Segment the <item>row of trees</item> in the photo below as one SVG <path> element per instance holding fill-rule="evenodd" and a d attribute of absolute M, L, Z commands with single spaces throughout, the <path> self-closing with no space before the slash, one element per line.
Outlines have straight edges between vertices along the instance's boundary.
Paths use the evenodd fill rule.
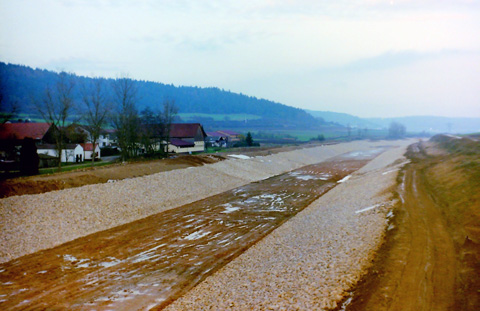
<path fill-rule="evenodd" d="M 173 100 L 164 99 L 161 106 L 157 104 L 153 109 L 149 107 L 139 113 L 137 107 L 138 94 L 134 81 L 125 76 L 113 80 L 110 85 L 102 78 L 90 79 L 85 83 L 79 86 L 80 90 L 76 89 L 74 75 L 61 71 L 57 82 L 53 88 L 48 86 L 42 100 L 34 99 L 34 106 L 45 122 L 52 123 L 57 130 L 53 132 L 58 155 L 61 155 L 66 141 L 65 132 L 68 123 L 81 121 L 88 130 L 91 142 L 96 145 L 104 128 L 113 127 L 116 131 L 116 136 L 122 159 L 125 160 L 137 156 L 140 144 L 147 146 L 147 152 L 151 154 L 159 154 L 163 156 L 168 151 L 165 147 L 169 140 L 169 130 L 174 117 L 178 112 Z M 76 101 L 75 92 L 81 92 L 81 102 Z"/>

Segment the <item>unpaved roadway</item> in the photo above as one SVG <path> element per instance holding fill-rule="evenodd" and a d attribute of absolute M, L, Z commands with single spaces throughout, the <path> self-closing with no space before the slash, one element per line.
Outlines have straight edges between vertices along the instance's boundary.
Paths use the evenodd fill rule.
<path fill-rule="evenodd" d="M 395 225 L 397 231 L 389 240 L 387 258 L 383 258 L 381 270 L 381 276 L 368 275 L 371 279 L 358 289 L 359 295 L 346 310 L 387 310 L 391 311 L 410 310 L 453 310 L 454 304 L 455 280 L 457 272 L 457 265 L 454 246 L 438 207 L 432 199 L 426 192 L 413 166 L 409 166 L 402 180 L 400 196 L 403 203 L 400 205 Z"/>
<path fill-rule="evenodd" d="M 398 192 L 400 200 L 395 210 L 396 215 L 390 226 L 391 231 L 387 235 L 385 242 L 379 251 L 374 265 L 353 293 L 353 299 L 348 299 L 347 311 L 360 310 L 398 311 L 429 310 L 478 310 L 480 299 L 479 288 L 471 288 L 471 284 L 479 284 L 478 257 L 472 265 L 466 264 L 467 258 L 476 256 L 474 249 L 468 249 L 468 243 L 476 245 L 471 241 L 478 238 L 473 234 L 470 241 L 464 230 L 456 244 L 453 238 L 463 230 L 464 222 L 472 221 L 459 216 L 466 210 L 472 209 L 478 215 L 478 204 L 472 199 L 459 208 L 450 207 L 425 185 L 432 184 L 428 179 L 426 171 L 436 160 L 426 157 L 421 144 L 415 144 L 410 147 L 410 155 L 415 161 L 407 165 L 400 175 L 400 182 Z M 476 211 L 473 204 L 477 204 Z M 475 219 L 475 214 L 470 215 Z M 450 178 L 446 174 L 444 178 Z"/>

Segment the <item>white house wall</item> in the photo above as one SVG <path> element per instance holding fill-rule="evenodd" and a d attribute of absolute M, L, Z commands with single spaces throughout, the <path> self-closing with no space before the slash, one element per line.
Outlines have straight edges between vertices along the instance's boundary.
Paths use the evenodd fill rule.
<path fill-rule="evenodd" d="M 49 155 L 47 156 L 57 157 L 57 151 L 54 149 L 38 149 L 37 152 L 37 154 L 42 155 Z"/>
<path fill-rule="evenodd" d="M 83 149 L 81 146 L 77 145 L 78 146 L 74 149 L 66 149 L 68 150 L 63 149 L 62 151 L 61 162 L 65 163 L 68 162 L 76 162 L 76 156 L 80 154 L 83 158 Z M 38 149 L 36 154 L 49 155 L 47 156 L 57 157 L 58 153 L 56 149 Z"/>
<path fill-rule="evenodd" d="M 205 150 L 205 143 L 202 141 L 196 141 L 194 147 L 181 148 L 170 144 L 168 148 L 169 152 L 180 153 L 188 153 L 193 152 L 191 153 L 198 152 L 204 152 Z"/>
<path fill-rule="evenodd" d="M 87 160 L 92 160 L 92 156 L 93 152 L 91 151 L 85 151 L 84 154 L 84 159 Z M 98 144 L 95 149 L 95 150 L 98 155 L 96 158 L 100 159 L 101 157 L 100 148 Z"/>

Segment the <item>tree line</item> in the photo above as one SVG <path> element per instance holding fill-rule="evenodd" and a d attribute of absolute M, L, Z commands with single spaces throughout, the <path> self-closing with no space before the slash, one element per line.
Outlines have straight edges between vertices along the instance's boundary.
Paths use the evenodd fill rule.
<path fill-rule="evenodd" d="M 53 86 L 49 85 L 41 98 L 32 98 L 33 106 L 43 119 L 54 126 L 53 136 L 58 155 L 61 155 L 65 147 L 67 132 L 67 125 L 72 122 L 81 122 L 88 132 L 90 140 L 94 146 L 98 143 L 100 135 L 107 126 L 114 129 L 122 160 L 126 160 L 138 156 L 141 145 L 145 147 L 146 154 L 152 156 L 166 156 L 168 152 L 169 133 L 171 124 L 178 111 L 173 100 L 160 98 L 153 102 L 153 108 L 149 107 L 140 112 L 137 107 L 138 95 L 138 89 L 133 80 L 125 76 L 114 79 L 108 83 L 106 79 L 96 78 L 87 80 L 80 85 L 76 85 L 76 81 L 73 74 L 62 72 L 58 74 L 58 80 Z M 74 94 L 78 87 L 82 99 L 78 101 Z M 61 160 L 58 165 L 61 167 Z"/>
<path fill-rule="evenodd" d="M 262 119 L 249 121 L 248 124 L 238 121 L 221 121 L 218 127 L 230 127 L 230 123 L 238 127 L 253 126 L 261 128 L 271 125 L 275 127 L 300 127 L 305 128 L 318 126 L 322 123 L 301 109 L 287 106 L 276 102 L 236 93 L 214 87 L 203 88 L 199 87 L 179 86 L 148 81 L 132 80 L 137 92 L 136 106 L 141 111 L 150 106 L 152 102 L 157 101 L 159 96 L 163 98 L 174 98 L 176 106 L 183 113 L 230 114 L 246 113 L 260 116 Z M 19 110 L 25 112 L 28 108 L 26 104 L 29 100 L 30 95 L 37 97 L 42 96 L 46 87 L 55 84 L 59 74 L 48 70 L 34 69 L 24 66 L 4 63 L 0 62 L 0 73 L 6 93 L 5 100 L 8 104 L 16 102 L 19 104 Z M 91 78 L 72 75 L 74 82 L 78 85 L 90 83 Z M 72 92 L 73 98 L 77 101 L 82 101 L 81 88 Z M 113 88 L 108 88 L 107 93 L 110 97 L 115 96 Z M 111 83 L 113 79 L 104 79 L 107 84 Z M 216 126 L 218 121 L 212 122 Z"/>

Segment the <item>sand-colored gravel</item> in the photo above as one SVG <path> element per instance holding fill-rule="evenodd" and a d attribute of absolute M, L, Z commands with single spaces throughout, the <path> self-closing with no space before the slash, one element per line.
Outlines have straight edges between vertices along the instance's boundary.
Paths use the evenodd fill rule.
<path fill-rule="evenodd" d="M 126 223 L 179 206 L 258 180 L 307 165 L 320 162 L 337 155 L 356 150 L 370 150 L 382 145 L 405 144 L 407 142 L 372 142 L 359 141 L 298 150 L 247 159 L 232 159 L 203 166 L 158 173 L 152 175 L 124 180 L 112 183 L 98 184 L 33 195 L 16 196 L 0 199 L 0 262 L 5 262 L 21 256 L 58 245 L 79 237 Z"/>
<path fill-rule="evenodd" d="M 375 251 L 381 242 L 387 223 L 387 216 L 393 204 L 387 188 L 395 184 L 396 170 L 404 160 L 403 156 L 408 142 L 401 142 L 398 147 L 387 151 L 376 158 L 345 181 L 323 196 L 251 248 L 208 278 L 192 290 L 169 306 L 166 310 L 314 310 L 334 308 L 349 288 L 358 281 L 373 257 Z"/>

